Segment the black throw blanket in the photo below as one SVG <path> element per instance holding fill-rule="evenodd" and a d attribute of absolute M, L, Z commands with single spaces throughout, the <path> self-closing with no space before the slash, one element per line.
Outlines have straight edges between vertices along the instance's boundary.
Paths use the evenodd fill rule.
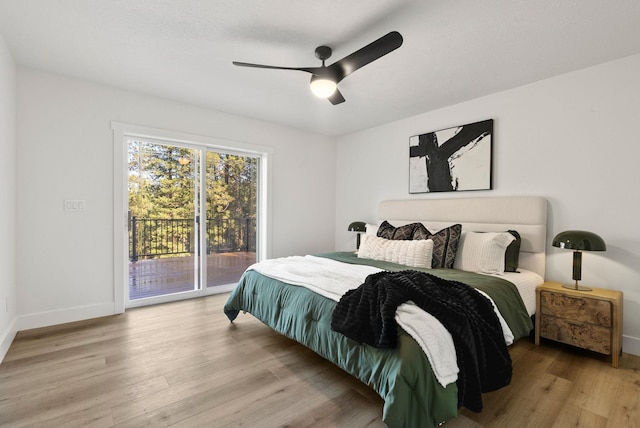
<path fill-rule="evenodd" d="M 335 308 L 332 318 L 332 328 L 350 338 L 359 342 L 382 348 L 395 348 L 397 343 L 398 330 L 395 318 L 396 308 L 409 300 L 438 319 L 452 335 L 457 355 L 457 363 L 460 370 L 458 377 L 458 404 L 476 412 L 483 410 L 481 393 L 496 390 L 510 383 L 512 371 L 511 361 L 499 320 L 490 301 L 471 287 L 459 282 L 442 279 L 427 273 L 408 270 L 399 272 L 381 272 L 368 276 L 363 284 L 345 294 Z"/>

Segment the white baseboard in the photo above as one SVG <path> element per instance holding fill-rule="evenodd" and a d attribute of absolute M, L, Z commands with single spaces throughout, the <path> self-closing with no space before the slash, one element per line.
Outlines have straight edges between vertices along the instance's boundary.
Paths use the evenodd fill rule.
<path fill-rule="evenodd" d="M 6 355 L 17 333 L 17 329 L 16 324 L 17 326 L 16 318 L 14 318 L 7 330 L 2 334 L 0 342 L 0 364 Z"/>
<path fill-rule="evenodd" d="M 629 336 L 623 335 L 622 342 L 623 340 L 622 347 L 623 352 L 634 355 L 640 356 L 640 338 Z"/>
<path fill-rule="evenodd" d="M 95 318 L 112 315 L 116 314 L 115 307 L 113 302 L 106 303 L 79 307 L 66 308 L 58 310 L 24 315 L 18 317 L 17 330 L 20 331 L 72 322 L 80 321 Z"/>

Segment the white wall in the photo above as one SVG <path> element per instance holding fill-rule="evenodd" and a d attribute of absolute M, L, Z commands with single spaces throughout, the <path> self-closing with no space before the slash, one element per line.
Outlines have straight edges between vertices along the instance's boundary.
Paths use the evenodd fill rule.
<path fill-rule="evenodd" d="M 334 236 L 327 232 L 335 229 L 335 140 L 267 123 L 204 109 L 32 70 L 19 69 L 17 80 L 17 297 L 19 330 L 113 313 L 114 303 L 113 276 L 113 143 L 110 122 L 114 121 L 270 147 L 274 150 L 271 160 L 272 174 L 272 256 L 331 251 L 334 247 Z M 65 198 L 86 200 L 86 212 L 65 212 L 62 205 Z"/>
<path fill-rule="evenodd" d="M 572 252 L 551 247 L 550 243 L 556 233 L 569 229 L 584 229 L 598 233 L 608 243 L 605 253 L 583 253 L 583 284 L 624 291 L 624 351 L 640 355 L 640 232 L 637 224 L 640 206 L 640 140 L 637 128 L 640 122 L 640 54 L 417 116 L 339 138 L 338 147 L 336 210 L 336 246 L 340 251 L 354 248 L 354 238 L 346 229 L 350 222 L 356 220 L 374 222 L 378 200 L 388 199 L 510 195 L 541 195 L 549 200 L 547 279 L 571 283 Z M 490 118 L 494 119 L 493 175 L 494 185 L 492 191 L 408 195 L 408 141 L 410 136 Z"/>
<path fill-rule="evenodd" d="M 0 362 L 3 359 L 16 332 L 16 307 L 15 230 L 15 214 L 16 138 L 15 134 L 16 120 L 16 67 L 2 36 L 0 35 L 0 180 Z"/>
<path fill-rule="evenodd" d="M 0 247 L 0 299 L 9 297 L 9 315 L 4 315 L 0 300 L 0 334 L 7 334 L 15 314 L 19 316 L 18 329 L 106 314 L 113 305 L 112 155 L 111 120 L 273 147 L 273 256 L 351 249 L 356 245 L 346 226 L 353 220 L 375 221 L 377 202 L 384 199 L 528 194 L 546 196 L 550 203 L 548 241 L 559 231 L 576 228 L 597 231 L 607 242 L 608 252 L 584 254 L 583 283 L 625 291 L 624 350 L 640 355 L 640 234 L 634 222 L 640 207 L 640 193 L 633 188 L 640 182 L 640 171 L 637 167 L 640 149 L 634 126 L 640 122 L 640 56 L 634 56 L 424 114 L 339 138 L 337 148 L 334 140 L 274 125 L 35 71 L 19 69 L 17 77 L 17 138 L 13 138 L 16 113 L 13 107 L 15 68 L 4 44 L 0 42 L 0 145 L 9 156 L 0 157 L 0 186 L 3 198 L 0 219 L 3 228 L 15 219 L 18 254 L 13 259 L 13 245 L 3 241 Z M 489 118 L 494 118 L 494 190 L 458 194 L 408 195 L 408 138 L 412 135 Z M 547 280 L 570 281 L 571 254 L 548 246 Z M 81 213 L 65 213 L 62 208 L 63 199 L 85 199 L 88 209 Z M 11 163 L 13 150 L 17 152 L 17 171 Z M 16 194 L 17 213 L 8 207 Z M 16 186 L 6 185 L 13 181 L 16 170 Z M 335 230 L 335 238 L 325 231 Z M 10 306 L 17 301 L 17 311 Z"/>

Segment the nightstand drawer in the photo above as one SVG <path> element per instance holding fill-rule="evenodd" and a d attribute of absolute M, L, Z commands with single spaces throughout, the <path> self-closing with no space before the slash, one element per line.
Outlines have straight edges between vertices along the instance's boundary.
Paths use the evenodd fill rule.
<path fill-rule="evenodd" d="M 608 355 L 611 355 L 611 329 L 595 325 L 577 323 L 572 321 L 551 316 L 542 316 L 540 320 L 540 336 L 560 342 Z"/>
<path fill-rule="evenodd" d="M 608 301 L 584 297 L 575 297 L 564 294 L 547 291 L 540 292 L 540 299 L 541 313 L 544 315 L 549 315 L 560 318 L 570 319 L 578 322 L 591 324 L 609 328 L 612 326 L 612 313 L 611 302 Z"/>

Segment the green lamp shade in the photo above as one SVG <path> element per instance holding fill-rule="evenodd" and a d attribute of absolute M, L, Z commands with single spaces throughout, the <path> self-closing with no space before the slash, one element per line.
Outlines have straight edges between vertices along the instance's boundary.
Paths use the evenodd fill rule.
<path fill-rule="evenodd" d="M 606 245 L 603 239 L 596 234 L 591 232 L 578 230 L 570 230 L 559 233 L 555 236 L 552 243 L 552 246 L 566 249 L 570 249 L 582 251 L 606 251 Z"/>
<path fill-rule="evenodd" d="M 366 223 L 364 222 L 357 221 L 351 223 L 348 228 L 348 231 L 357 232 L 365 232 L 366 230 Z"/>

